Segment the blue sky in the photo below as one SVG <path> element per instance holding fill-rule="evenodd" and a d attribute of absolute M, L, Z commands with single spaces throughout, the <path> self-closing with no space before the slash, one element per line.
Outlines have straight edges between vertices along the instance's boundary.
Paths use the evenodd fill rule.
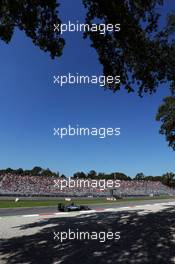
<path fill-rule="evenodd" d="M 96 51 L 91 48 L 88 40 L 83 40 L 81 34 L 75 33 L 65 33 L 66 46 L 62 57 L 52 61 L 48 55 L 33 45 L 30 39 L 22 32 L 16 31 L 10 44 L 0 43 L 0 67 L 1 71 L 0 86 L 0 168 L 8 167 L 29 169 L 35 166 L 39 166 L 63 173 L 70 177 L 76 171 L 88 171 L 93 169 L 99 172 L 106 172 L 121 171 L 132 177 L 139 172 L 143 172 L 147 175 L 159 175 L 169 171 L 175 171 L 175 154 L 167 145 L 164 136 L 159 135 L 159 123 L 155 121 L 156 111 L 162 100 L 168 93 L 168 85 L 161 86 L 157 93 L 140 98 L 135 94 L 128 95 L 121 87 L 121 91 L 115 94 L 109 91 L 105 91 L 97 85 L 84 85 L 74 86 L 68 85 L 61 88 L 53 85 L 52 81 L 53 75 L 60 75 L 68 72 L 91 75 L 102 75 L 102 68 L 98 61 Z M 53 127 L 64 127 L 69 124 L 74 125 L 78 124 L 83 127 L 121 127 L 121 136 L 104 139 L 99 139 L 92 137 L 87 138 L 73 137 L 67 137 L 61 140 L 53 136 Z M 74 1 L 62 1 L 61 12 L 61 17 L 64 22 L 69 20 L 74 21 L 78 20 L 83 22 L 84 12 L 79 0 Z"/>

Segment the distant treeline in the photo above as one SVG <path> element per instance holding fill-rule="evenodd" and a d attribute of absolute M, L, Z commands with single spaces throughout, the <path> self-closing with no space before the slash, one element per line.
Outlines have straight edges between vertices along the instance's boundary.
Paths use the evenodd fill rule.
<path fill-rule="evenodd" d="M 159 181 L 166 185 L 170 187 L 174 187 L 175 189 L 175 173 L 171 172 L 168 172 L 160 176 L 145 176 L 144 173 L 137 173 L 135 177 L 131 177 L 121 172 L 105 173 L 97 173 L 96 171 L 92 170 L 87 173 L 81 172 L 77 172 L 73 174 L 72 178 L 77 179 L 117 179 L 126 181 L 131 181 L 135 180 L 140 181 L 140 180 L 151 181 Z M 24 170 L 21 168 L 15 170 L 10 168 L 0 170 L 0 175 L 3 175 L 8 173 L 16 175 L 25 175 L 38 176 L 56 177 L 63 178 L 67 178 L 68 176 L 61 174 L 58 172 L 54 172 L 49 169 L 50 168 L 44 169 L 40 167 L 34 167 L 33 169 L 29 170 Z"/>

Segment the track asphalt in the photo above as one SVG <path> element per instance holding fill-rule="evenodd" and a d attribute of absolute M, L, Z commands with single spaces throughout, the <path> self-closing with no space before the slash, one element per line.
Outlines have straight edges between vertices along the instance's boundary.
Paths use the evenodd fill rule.
<path fill-rule="evenodd" d="M 134 201 L 125 202 L 123 201 L 115 203 L 99 204 L 90 204 L 89 207 L 93 210 L 99 211 L 105 209 L 112 209 L 126 207 L 132 207 L 144 205 L 151 205 L 163 203 L 163 204 L 168 203 L 175 202 L 175 199 L 154 199 L 154 200 Z M 14 208 L 0 209 L 0 217 L 7 216 L 18 216 L 22 215 L 45 214 L 52 214 L 57 213 L 57 207 L 55 206 L 51 206 L 47 207 L 42 207 L 22 208 Z"/>

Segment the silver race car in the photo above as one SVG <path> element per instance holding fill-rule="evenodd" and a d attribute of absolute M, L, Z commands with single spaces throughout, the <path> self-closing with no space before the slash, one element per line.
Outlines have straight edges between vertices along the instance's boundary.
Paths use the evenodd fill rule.
<path fill-rule="evenodd" d="M 69 205 L 65 205 L 61 203 L 59 203 L 58 206 L 58 211 L 63 212 L 69 212 L 78 211 L 82 211 L 91 210 L 88 206 L 84 205 L 77 205 L 73 203 L 72 203 Z"/>

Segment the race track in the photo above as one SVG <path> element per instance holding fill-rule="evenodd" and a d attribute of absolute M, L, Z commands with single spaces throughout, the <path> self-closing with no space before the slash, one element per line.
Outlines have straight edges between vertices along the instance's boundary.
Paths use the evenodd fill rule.
<path fill-rule="evenodd" d="M 25 208 L 16 208 L 0 209 L 0 217 L 5 216 L 27 215 L 36 214 L 49 214 L 56 213 L 57 211 L 57 207 L 55 206 L 49 206 L 45 207 L 41 207 Z M 96 210 L 101 209 L 118 208 L 130 206 L 136 206 L 148 204 L 152 205 L 154 204 L 161 203 L 174 202 L 175 200 L 175 199 L 170 199 L 166 200 L 162 199 L 153 199 L 155 200 L 136 201 L 132 201 L 128 202 L 120 201 L 115 204 L 114 203 L 102 204 L 93 205 L 89 205 L 89 207 Z"/>
<path fill-rule="evenodd" d="M 1 216 L 0 221 L 0 264 L 25 264 L 50 263 L 59 264 L 107 264 L 118 263 L 124 264 L 131 263 L 136 264 L 147 263 L 168 264 L 175 263 L 175 200 L 159 201 L 134 202 L 115 205 L 93 206 L 92 211 L 68 213 L 57 213 L 55 208 L 36 208 L 31 211 L 25 211 L 29 209 L 19 209 L 22 211 L 12 211 L 10 216 Z M 54 233 L 64 232 L 68 232 L 69 229 L 75 232 L 81 231 L 88 232 L 120 232 L 120 240 L 106 240 L 104 243 L 99 240 L 89 240 L 69 239 L 62 241 L 55 239 Z M 11 215 L 19 214 L 15 216 Z"/>

